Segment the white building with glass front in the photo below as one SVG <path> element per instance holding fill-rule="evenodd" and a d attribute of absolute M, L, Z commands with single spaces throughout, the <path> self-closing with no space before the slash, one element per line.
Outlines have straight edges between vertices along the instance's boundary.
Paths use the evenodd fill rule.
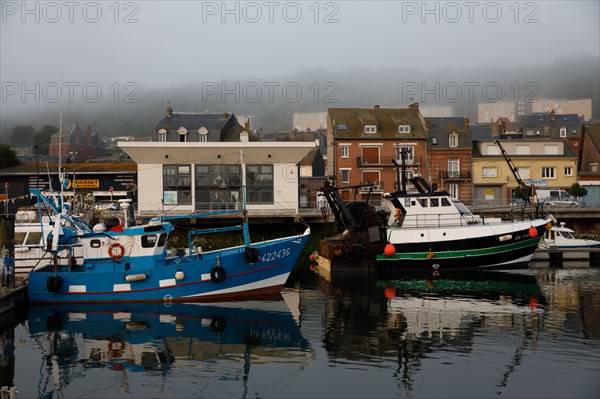
<path fill-rule="evenodd" d="M 248 214 L 256 216 L 292 216 L 298 213 L 299 201 L 299 162 L 316 145 L 312 142 L 176 142 L 120 142 L 119 146 L 138 164 L 138 197 L 137 211 L 139 215 L 180 215 L 198 212 L 239 209 L 243 206 L 242 188 L 245 182 Z"/>

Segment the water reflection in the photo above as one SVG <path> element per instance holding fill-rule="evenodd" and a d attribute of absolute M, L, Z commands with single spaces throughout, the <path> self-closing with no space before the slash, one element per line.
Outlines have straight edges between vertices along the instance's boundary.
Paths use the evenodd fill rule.
<path fill-rule="evenodd" d="M 251 367 L 264 363 L 302 364 L 308 346 L 283 298 L 277 300 L 206 304 L 193 304 L 81 305 L 31 306 L 29 314 L 29 333 L 42 355 L 42 362 L 37 390 L 37 397 L 62 395 L 69 391 L 70 395 L 85 394 L 77 380 L 94 376 L 94 369 L 109 370 L 119 375 L 117 391 L 106 390 L 109 397 L 117 394 L 156 395 L 156 390 L 140 387 L 132 388 L 131 382 L 137 375 L 162 380 L 162 385 L 183 367 L 194 368 L 217 375 L 220 381 L 229 380 L 246 389 L 252 375 Z M 115 382 L 115 375 L 108 377 Z"/>
<path fill-rule="evenodd" d="M 600 362 L 600 269 L 529 269 L 462 273 L 386 274 L 367 269 L 357 273 L 335 274 L 329 283 L 312 273 L 296 273 L 278 300 L 207 304 L 68 306 L 32 307 L 27 321 L 1 335 L 0 375 L 6 385 L 16 385 L 21 397 L 215 397 L 288 397 L 338 397 L 351 398 L 374 397 L 600 397 Z"/>
<path fill-rule="evenodd" d="M 447 379 L 436 374 L 448 365 L 461 370 L 453 384 L 468 384 L 473 395 L 499 394 L 521 388 L 520 383 L 511 381 L 514 375 L 530 371 L 521 370 L 525 357 L 543 359 L 542 368 L 552 364 L 561 356 L 545 351 L 555 346 L 565 353 L 580 353 L 579 343 L 567 343 L 548 335 L 548 329 L 566 335 L 565 339 L 598 338 L 600 307 L 599 291 L 600 283 L 598 270 L 574 271 L 556 269 L 525 270 L 428 273 L 384 273 L 364 269 L 359 275 L 344 272 L 332 277 L 330 283 L 319 282 L 319 287 L 329 300 L 324 310 L 327 321 L 322 343 L 336 363 L 348 363 L 357 368 L 394 367 L 399 389 L 405 394 L 416 390 L 425 395 L 443 395 L 443 391 L 435 389 L 433 383 L 424 388 L 424 380 Z M 571 382 L 563 384 L 567 392 L 598 392 L 597 383 L 585 378 L 598 372 L 597 357 L 592 353 L 583 353 L 579 361 L 587 370 L 576 377 L 584 383 L 574 388 Z M 463 376 L 469 372 L 478 373 L 493 369 L 493 384 L 484 385 Z M 539 353 L 540 340 L 545 342 L 546 348 Z M 598 351 L 598 341 L 591 345 Z"/>

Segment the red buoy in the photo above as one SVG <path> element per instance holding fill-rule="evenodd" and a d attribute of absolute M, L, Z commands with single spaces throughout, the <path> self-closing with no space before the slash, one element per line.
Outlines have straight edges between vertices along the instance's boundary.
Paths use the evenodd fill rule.
<path fill-rule="evenodd" d="M 389 243 L 385 246 L 384 250 L 384 254 L 389 257 L 395 255 L 395 248 L 393 244 Z"/>
<path fill-rule="evenodd" d="M 394 298 L 396 292 L 395 287 L 389 286 L 384 289 L 384 293 L 387 299 L 391 299 L 390 300 Z"/>
<path fill-rule="evenodd" d="M 534 238 L 538 236 L 538 232 L 536 228 L 532 226 L 533 227 L 530 227 L 528 232 L 529 232 L 530 237 Z"/>
<path fill-rule="evenodd" d="M 315 260 L 315 256 L 314 253 L 310 255 L 309 258 L 312 262 L 313 261 Z"/>

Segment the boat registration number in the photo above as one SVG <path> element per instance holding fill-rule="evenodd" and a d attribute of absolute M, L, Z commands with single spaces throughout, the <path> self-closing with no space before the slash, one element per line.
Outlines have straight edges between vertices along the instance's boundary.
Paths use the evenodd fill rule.
<path fill-rule="evenodd" d="M 290 255 L 291 250 L 288 246 L 288 248 L 282 249 L 278 251 L 270 252 L 263 254 L 261 258 L 262 261 L 267 262 L 277 259 L 279 259 L 284 258 Z"/>

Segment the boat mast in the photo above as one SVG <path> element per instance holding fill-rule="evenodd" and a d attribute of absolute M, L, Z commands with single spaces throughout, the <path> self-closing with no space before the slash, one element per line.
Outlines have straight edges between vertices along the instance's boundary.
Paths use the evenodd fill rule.
<path fill-rule="evenodd" d="M 250 246 L 251 243 L 249 233 L 247 216 L 246 199 L 246 165 L 244 161 L 243 151 L 244 150 L 240 149 L 240 160 L 242 179 L 242 196 L 243 218 L 242 222 L 244 239 L 245 246 Z"/>

